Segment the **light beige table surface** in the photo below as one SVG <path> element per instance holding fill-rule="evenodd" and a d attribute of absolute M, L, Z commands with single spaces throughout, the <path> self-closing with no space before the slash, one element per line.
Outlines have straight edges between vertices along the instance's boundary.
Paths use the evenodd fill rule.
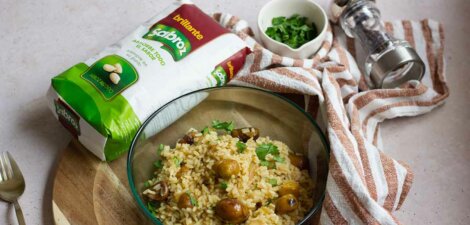
<path fill-rule="evenodd" d="M 68 133 L 54 119 L 46 107 L 44 95 L 48 87 L 51 77 L 72 65 L 96 53 L 108 45 L 118 40 L 170 2 L 162 0 L 121 1 L 101 0 L 46 0 L 42 1 L 28 0 L 0 0 L 0 151 L 10 150 L 21 166 L 27 181 L 26 191 L 21 201 L 28 224 L 53 224 L 51 208 L 51 188 L 52 174 L 60 151 L 70 140 Z M 395 214 L 405 224 L 470 224 L 470 118 L 470 53 L 470 0 L 378 0 L 385 19 L 407 18 L 411 19 L 434 18 L 445 24 L 447 72 L 451 95 L 445 105 L 424 116 L 387 121 L 383 127 L 385 151 L 410 165 L 415 173 L 415 181 L 403 208 Z M 258 9 L 268 0 L 195 0 L 206 12 L 223 11 L 238 15 L 254 26 Z M 0 202 L 0 224 L 16 224 L 13 210 L 6 203 Z"/>

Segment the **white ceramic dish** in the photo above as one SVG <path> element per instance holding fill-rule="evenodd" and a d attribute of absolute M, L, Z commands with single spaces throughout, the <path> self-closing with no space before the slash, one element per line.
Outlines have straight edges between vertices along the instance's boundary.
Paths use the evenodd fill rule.
<path fill-rule="evenodd" d="M 312 0 L 272 0 L 265 5 L 260 11 L 258 17 L 258 28 L 261 39 L 266 48 L 279 55 L 294 58 L 299 58 L 303 59 L 308 58 L 318 51 L 326 35 L 328 24 L 328 20 L 327 15 L 320 5 L 319 5 Z M 266 29 L 272 25 L 272 18 L 282 16 L 289 17 L 295 14 L 298 14 L 307 18 L 308 23 L 314 23 L 319 33 L 317 37 L 298 48 L 294 49 L 287 45 L 280 42 L 276 41 L 265 34 Z"/>

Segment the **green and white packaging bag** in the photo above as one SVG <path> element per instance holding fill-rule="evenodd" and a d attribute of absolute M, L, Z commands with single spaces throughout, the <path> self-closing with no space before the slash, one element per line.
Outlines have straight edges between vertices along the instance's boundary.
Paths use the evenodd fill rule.
<path fill-rule="evenodd" d="M 102 160 L 112 161 L 127 151 L 134 136 L 141 123 L 156 110 L 174 98 L 197 89 L 225 85 L 243 65 L 248 50 L 242 40 L 222 27 L 190 2 L 176 2 L 142 25 L 125 38 L 84 62 L 78 63 L 52 79 L 52 83 L 48 92 L 49 106 L 58 120 L 78 139 L 80 143 Z"/>

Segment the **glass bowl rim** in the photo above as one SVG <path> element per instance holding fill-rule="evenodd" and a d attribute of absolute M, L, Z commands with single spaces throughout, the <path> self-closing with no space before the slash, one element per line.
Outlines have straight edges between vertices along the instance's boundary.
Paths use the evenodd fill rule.
<path fill-rule="evenodd" d="M 263 92 L 273 96 L 288 103 L 304 115 L 308 119 L 318 132 L 321 141 L 325 147 L 327 158 L 327 162 L 329 162 L 330 151 L 330 147 L 324 133 L 322 131 L 319 126 L 309 113 L 308 113 L 298 105 L 291 100 L 281 95 L 271 91 L 253 87 L 230 85 L 231 86 L 214 87 L 199 89 L 180 96 L 170 101 L 162 106 L 150 115 L 142 124 L 139 128 L 134 137 L 129 148 L 126 165 L 127 176 L 129 185 L 134 199 L 136 200 L 139 207 L 143 210 L 145 215 L 155 224 L 160 225 L 165 225 L 149 211 L 140 197 L 135 186 L 132 171 L 132 158 L 138 138 L 146 127 L 161 111 L 174 102 L 180 99 L 198 92 L 210 91 L 222 89 L 244 89 Z M 319 210 L 324 200 L 326 191 L 323 191 L 318 202 L 309 211 L 296 225 L 304 224 L 309 219 Z"/>

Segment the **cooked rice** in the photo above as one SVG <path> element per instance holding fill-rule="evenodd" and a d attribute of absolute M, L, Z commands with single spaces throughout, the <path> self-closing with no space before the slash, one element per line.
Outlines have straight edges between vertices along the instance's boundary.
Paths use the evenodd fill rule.
<path fill-rule="evenodd" d="M 314 181 L 310 178 L 307 170 L 300 170 L 291 164 L 288 155 L 290 150 L 287 145 L 279 141 L 271 140 L 267 137 L 260 137 L 255 142 L 252 138 L 246 142 L 246 149 L 240 154 L 235 144 L 240 140 L 227 134 L 218 135 L 214 130 L 204 135 L 198 132 L 193 145 L 177 143 L 173 150 L 168 146 L 160 153 L 163 161 L 163 168 L 155 171 L 155 178 L 148 181 L 150 186 L 160 181 L 166 181 L 169 186 L 170 194 L 169 198 L 154 210 L 154 215 L 167 225 L 172 224 L 196 224 L 207 225 L 224 223 L 215 215 L 214 208 L 218 201 L 225 198 L 236 198 L 249 208 L 250 216 L 244 224 L 254 225 L 259 224 L 274 224 L 278 225 L 295 224 L 303 218 L 313 205 L 313 197 Z M 278 196 L 277 190 L 284 181 L 294 180 L 300 184 L 300 194 L 298 198 L 301 207 L 289 214 L 279 215 L 275 214 L 275 200 Z M 276 162 L 276 169 L 269 169 L 265 166 L 260 166 L 260 161 L 257 156 L 255 150 L 258 145 L 271 143 L 277 146 L 281 156 L 286 160 L 282 163 Z M 220 186 L 221 179 L 216 177 L 212 168 L 214 164 L 224 159 L 232 159 L 237 161 L 240 167 L 240 173 L 228 180 L 223 181 L 227 183 L 227 187 L 224 191 Z M 176 205 L 180 195 L 188 192 L 197 200 L 197 207 L 181 209 Z M 180 168 L 179 162 L 183 162 L 190 170 L 178 179 L 176 175 Z M 269 179 L 277 179 L 277 187 L 270 184 Z M 257 202 L 261 202 L 263 206 L 257 209 Z M 273 156 L 267 155 L 267 160 L 273 160 Z"/>

